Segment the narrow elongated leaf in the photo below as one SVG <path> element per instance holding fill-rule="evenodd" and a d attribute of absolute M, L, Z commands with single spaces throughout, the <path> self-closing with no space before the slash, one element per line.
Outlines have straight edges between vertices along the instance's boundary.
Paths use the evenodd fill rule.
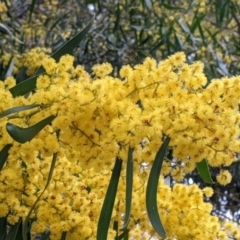
<path fill-rule="evenodd" d="M 12 144 L 6 144 L 8 145 L 4 146 L 0 152 L 0 172 L 3 167 L 6 161 L 9 154 L 8 153 L 9 150 L 12 146 Z"/>
<path fill-rule="evenodd" d="M 161 147 L 157 153 L 150 172 L 146 191 L 146 206 L 149 219 L 154 229 L 162 238 L 166 238 L 166 233 L 161 221 L 158 213 L 157 202 L 157 191 L 159 178 L 162 165 L 167 148 L 170 141 L 170 137 L 166 137 L 166 138 Z"/>
<path fill-rule="evenodd" d="M 125 42 L 129 42 L 128 41 L 126 34 L 121 25 L 119 25 L 119 29 L 123 37 Z"/>
<path fill-rule="evenodd" d="M 49 240 L 50 235 L 50 231 L 48 231 L 42 234 L 41 235 L 41 240 Z"/>
<path fill-rule="evenodd" d="M 11 37 L 13 39 L 19 43 L 21 44 L 25 44 L 24 43 L 14 36 L 12 32 L 11 32 L 7 26 L 1 23 L 0 24 L 0 31 L 6 33 L 8 33 Z"/>
<path fill-rule="evenodd" d="M 151 0 L 146 0 L 144 1 L 146 6 L 148 9 L 152 9 L 152 4 Z"/>
<path fill-rule="evenodd" d="M 215 33 L 212 33 L 209 29 L 205 28 L 206 31 L 214 42 L 217 42 L 216 39 L 217 41 L 216 36 L 222 31 L 220 30 L 216 31 Z"/>
<path fill-rule="evenodd" d="M 6 236 L 7 232 L 7 222 L 6 217 L 1 217 L 0 220 L 0 240 L 4 240 Z"/>
<path fill-rule="evenodd" d="M 218 17 L 219 22 L 222 24 L 223 22 L 224 16 L 225 18 L 228 14 L 230 1 L 222 1 L 223 5 L 220 7 L 220 9 L 218 5 L 217 9 L 219 8 L 219 10 L 217 15 Z"/>
<path fill-rule="evenodd" d="M 17 84 L 18 84 L 27 79 L 28 78 L 26 74 L 26 72 L 27 68 L 25 67 L 21 67 L 16 77 Z"/>
<path fill-rule="evenodd" d="M 201 162 L 197 163 L 197 169 L 199 174 L 203 180 L 204 182 L 212 184 L 214 183 L 211 177 L 210 170 L 209 172 L 209 167 L 206 159 L 203 159 Z"/>
<path fill-rule="evenodd" d="M 60 240 L 66 240 L 67 232 L 63 232 Z"/>
<path fill-rule="evenodd" d="M 37 134 L 39 132 L 47 125 L 53 121 L 56 117 L 57 116 L 52 115 L 31 126 L 27 128 L 22 128 L 15 125 L 11 123 L 7 123 L 6 127 L 9 134 L 14 140 L 20 143 L 24 143 L 28 141 L 31 141 Z"/>
<path fill-rule="evenodd" d="M 73 38 L 68 41 L 59 49 L 50 56 L 55 59 L 57 62 L 60 58 L 60 57 L 66 54 L 71 54 L 74 48 L 83 40 L 90 29 L 92 25 L 93 21 L 93 18 L 88 24 L 80 33 L 76 34 Z M 36 88 L 36 83 L 38 76 L 44 73 L 45 72 L 43 67 L 39 67 L 34 76 L 31 77 L 21 82 L 9 90 L 14 97 L 24 95 L 32 91 Z"/>
<path fill-rule="evenodd" d="M 14 66 L 14 60 L 12 56 L 9 62 L 7 67 L 5 68 L 7 69 L 5 74 L 5 78 L 6 78 L 12 75 Z"/>
<path fill-rule="evenodd" d="M 54 29 L 56 25 L 57 26 L 59 22 L 63 20 L 64 19 L 66 19 L 66 16 L 72 12 L 67 12 L 67 13 L 57 19 L 54 23 L 49 30 L 49 34 L 53 29 L 53 27 Z"/>
<path fill-rule="evenodd" d="M 10 228 L 10 229 L 5 239 L 3 240 L 22 240 L 22 238 L 19 233 L 21 233 L 22 227 L 22 222 L 20 219 L 19 222 L 13 226 L 11 227 Z"/>
<path fill-rule="evenodd" d="M 18 112 L 27 110 L 38 107 L 39 106 L 41 105 L 38 104 L 33 104 L 29 105 L 16 107 L 11 108 L 1 113 L 0 114 L 0 118 L 2 118 L 14 113 L 17 113 Z"/>
<path fill-rule="evenodd" d="M 98 0 L 86 0 L 87 4 L 93 4 L 98 2 Z"/>
<path fill-rule="evenodd" d="M 29 219 L 38 202 L 41 198 L 41 197 L 44 193 L 49 185 L 51 181 L 54 170 L 56 164 L 57 158 L 57 153 L 54 153 L 53 156 L 52 161 L 49 172 L 47 181 L 45 187 L 42 192 L 38 197 L 32 206 L 27 216 L 26 217 L 25 221 L 23 222 L 22 233 L 23 240 L 28 240 L 28 227 Z"/>
<path fill-rule="evenodd" d="M 150 53 L 153 54 L 153 52 L 160 48 L 164 43 L 164 39 L 161 38 L 161 40 L 160 38 L 158 42 L 157 40 L 157 43 L 150 49 Z"/>
<path fill-rule="evenodd" d="M 127 227 L 129 222 L 131 209 L 132 197 L 133 179 L 133 153 L 134 149 L 133 148 L 129 148 L 128 155 L 126 173 L 126 191 L 125 208 L 125 214 L 123 227 L 122 229 L 128 228 Z"/>
<path fill-rule="evenodd" d="M 170 5 L 165 3 L 161 3 L 161 6 L 168 10 L 179 10 L 183 9 L 183 8 Z"/>
<path fill-rule="evenodd" d="M 35 5 L 37 1 L 38 0 L 32 0 L 31 3 L 29 14 L 29 22 L 31 22 L 32 14 L 34 10 Z"/>
<path fill-rule="evenodd" d="M 119 27 L 119 24 L 121 12 L 120 7 L 118 2 L 116 14 L 116 18 L 115 25 L 113 29 L 113 33 L 117 31 Z"/>
<path fill-rule="evenodd" d="M 177 51 L 181 51 L 182 49 L 183 44 L 181 40 L 177 35 L 175 32 L 174 36 L 175 40 L 175 47 Z"/>
<path fill-rule="evenodd" d="M 198 23 L 198 27 L 202 40 L 204 44 L 206 44 L 205 39 L 204 33 L 201 26 L 201 22 L 199 21 Z"/>
<path fill-rule="evenodd" d="M 115 240 L 118 240 L 118 221 L 114 221 L 113 225 L 113 229 L 116 233 L 116 235 Z"/>
<path fill-rule="evenodd" d="M 114 166 L 109 184 L 105 197 L 101 211 L 98 223 L 97 236 L 97 240 L 106 240 L 110 223 L 112 213 L 116 196 L 118 184 L 120 176 L 122 164 L 122 160 L 118 158 L 117 158 Z"/>
<path fill-rule="evenodd" d="M 68 41 L 61 47 L 50 56 L 55 59 L 57 62 L 60 58 L 60 57 L 66 54 L 72 54 L 72 52 L 85 37 L 89 31 L 91 29 L 92 25 L 94 19 L 92 19 L 82 31 L 74 36 L 73 38 Z M 44 72 L 44 68 L 43 67 L 39 67 L 35 74 L 36 75 L 40 74 Z"/>
<path fill-rule="evenodd" d="M 147 43 L 151 38 L 152 37 L 148 36 L 146 38 L 142 40 L 139 44 L 139 46 L 141 46 Z"/>
<path fill-rule="evenodd" d="M 203 42 L 205 45 L 205 39 L 203 31 L 201 26 L 201 22 L 203 21 L 206 16 L 206 14 L 204 14 L 200 16 L 196 15 L 198 14 L 196 12 L 194 19 L 194 21 L 190 28 L 192 34 L 193 33 L 194 33 L 197 28 L 198 28 Z M 189 35 L 188 38 L 190 37 Z M 186 42 L 188 41 L 187 39 Z"/>
<path fill-rule="evenodd" d="M 71 54 L 75 47 L 76 48 L 80 42 L 84 39 L 91 28 L 94 20 L 94 17 L 81 32 L 77 34 L 71 39 L 65 43 L 62 47 L 52 54 L 51 57 L 55 59 L 57 62 L 60 58 L 60 57 L 66 54 Z"/>
<path fill-rule="evenodd" d="M 37 75 L 34 75 L 34 76 L 27 79 L 23 81 L 22 81 L 18 84 L 12 88 L 10 89 L 9 90 L 13 96 L 14 97 L 21 96 L 26 94 L 32 91 L 36 88 L 36 83 L 37 79 L 41 74 Z"/>
<path fill-rule="evenodd" d="M 125 239 L 123 240 L 127 240 L 128 239 L 128 235 L 129 231 L 130 230 L 126 229 L 122 232 L 124 233 L 122 233 L 118 236 L 118 240 Z"/>

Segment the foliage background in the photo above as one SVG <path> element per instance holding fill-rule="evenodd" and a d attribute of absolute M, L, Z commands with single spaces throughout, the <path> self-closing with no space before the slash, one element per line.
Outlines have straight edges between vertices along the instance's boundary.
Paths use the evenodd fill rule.
<path fill-rule="evenodd" d="M 16 65 L 23 70 L 24 74 L 29 74 L 21 63 L 20 59 L 24 53 L 35 47 L 47 47 L 53 52 L 71 37 L 81 30 L 91 18 L 95 18 L 93 26 L 87 37 L 74 52 L 78 62 L 84 65 L 89 70 L 94 63 L 109 62 L 116 66 L 115 75 L 124 63 L 133 65 L 139 63 L 147 56 L 151 56 L 159 60 L 166 58 L 171 54 L 181 50 L 187 54 L 189 63 L 201 59 L 205 64 L 205 72 L 209 79 L 224 76 L 230 76 L 239 74 L 240 24 L 239 12 L 240 8 L 240 1 L 228 0 L 162 1 L 152 0 L 108 0 L 104 1 L 96 0 L 71 0 L 67 1 L 59 0 L 45 1 L 15 0 L 11 1 L 5 0 L 0 2 L 0 46 L 1 68 L 4 69 L 13 55 Z M 214 185 L 215 194 L 212 199 L 215 214 L 228 219 L 227 210 L 231 211 L 235 221 L 240 222 L 240 215 L 238 211 L 240 207 L 240 183 L 239 178 L 240 166 L 238 161 L 230 167 L 234 177 L 232 183 L 224 187 L 217 184 Z M 196 172 L 184 180 L 188 183 L 191 179 L 204 187 Z M 212 175 L 216 174 L 213 168 Z"/>

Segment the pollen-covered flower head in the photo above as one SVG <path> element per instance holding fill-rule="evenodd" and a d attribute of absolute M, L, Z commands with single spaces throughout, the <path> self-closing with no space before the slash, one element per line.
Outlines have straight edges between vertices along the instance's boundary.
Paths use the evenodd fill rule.
<path fill-rule="evenodd" d="M 227 170 L 221 170 L 219 174 L 217 176 L 217 178 L 216 176 L 218 182 L 222 185 L 226 185 L 230 183 L 232 179 L 232 177 L 231 173 Z"/>
<path fill-rule="evenodd" d="M 96 77 L 102 78 L 106 76 L 111 73 L 113 69 L 110 63 L 105 63 L 101 64 L 97 64 L 92 67 L 92 70 Z"/>

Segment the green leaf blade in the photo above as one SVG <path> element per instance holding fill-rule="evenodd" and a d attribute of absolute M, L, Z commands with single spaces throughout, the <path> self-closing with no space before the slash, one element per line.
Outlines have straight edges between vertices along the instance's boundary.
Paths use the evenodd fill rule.
<path fill-rule="evenodd" d="M 157 209 L 157 194 L 158 182 L 162 165 L 167 148 L 170 141 L 170 137 L 167 137 L 163 143 L 161 147 L 157 153 L 150 172 L 146 191 L 146 206 L 149 219 L 154 229 L 162 238 L 166 238 L 166 232 L 163 226 L 159 215 Z"/>
<path fill-rule="evenodd" d="M 1 217 L 0 220 L 0 240 L 4 240 L 6 238 L 7 230 L 7 218 L 5 217 Z"/>
<path fill-rule="evenodd" d="M 128 235 L 129 231 L 130 230 L 126 229 L 122 232 L 124 233 L 122 233 L 118 236 L 118 240 L 125 239 L 123 240 L 127 240 L 128 239 Z"/>
<path fill-rule="evenodd" d="M 111 217 L 113 209 L 116 196 L 118 184 L 120 176 L 122 164 L 122 160 L 118 158 L 117 158 L 114 166 L 109 184 L 105 197 L 101 211 L 98 223 L 97 236 L 97 240 L 106 240 L 111 219 Z"/>
<path fill-rule="evenodd" d="M 36 87 L 37 78 L 40 76 L 38 75 L 31 77 L 21 82 L 15 86 L 8 90 L 11 92 L 11 93 L 13 97 L 22 96 L 34 90 Z"/>
<path fill-rule="evenodd" d="M 29 22 L 31 22 L 32 16 L 36 2 L 37 2 L 37 0 L 33 0 L 30 2 L 32 2 L 30 7 L 29 16 Z"/>
<path fill-rule="evenodd" d="M 63 232 L 60 240 L 66 240 L 67 234 L 67 232 Z"/>
<path fill-rule="evenodd" d="M 161 6 L 168 10 L 182 10 L 183 8 L 182 7 L 178 7 L 170 5 L 165 3 L 161 3 Z"/>
<path fill-rule="evenodd" d="M 3 240 L 22 240 L 21 234 L 22 232 L 22 220 L 19 220 L 18 223 L 11 227 L 5 239 Z"/>
<path fill-rule="evenodd" d="M 71 39 L 64 44 L 63 45 L 63 46 L 53 53 L 51 56 L 53 58 L 57 61 L 59 61 L 60 57 L 66 54 L 72 54 L 72 52 L 77 45 L 83 40 L 91 28 L 92 26 L 93 20 L 93 18 L 81 32 L 77 34 Z M 44 71 L 43 67 L 39 67 L 35 74 L 36 75 L 38 75 L 44 72 Z"/>
<path fill-rule="evenodd" d="M 93 23 L 93 19 L 94 20 L 93 18 L 82 31 L 74 36 L 73 38 L 68 41 L 59 49 L 50 56 L 55 59 L 57 61 L 59 60 L 61 56 L 66 55 L 64 54 L 72 53 L 73 49 L 83 40 L 91 28 Z"/>
<path fill-rule="evenodd" d="M 27 79 L 26 70 L 28 69 L 25 67 L 21 67 L 16 77 L 17 84 L 18 84 Z"/>
<path fill-rule="evenodd" d="M 20 143 L 24 143 L 28 141 L 30 141 L 47 125 L 53 121 L 56 117 L 57 116 L 52 115 L 31 126 L 27 128 L 22 128 L 15 125 L 11 123 L 7 123 L 6 127 L 9 134 L 14 140 Z"/>
<path fill-rule="evenodd" d="M 5 78 L 3 79 L 5 79 L 10 76 L 12 75 L 14 66 L 14 62 L 13 55 L 10 59 L 6 68 Z"/>
<path fill-rule="evenodd" d="M 41 197 L 44 193 L 48 187 L 51 181 L 55 167 L 57 160 L 58 153 L 54 153 L 53 155 L 51 164 L 49 172 L 47 181 L 45 187 L 32 206 L 28 213 L 28 214 L 25 219 L 22 226 L 22 236 L 23 240 L 29 240 L 28 235 L 28 225 L 31 214 L 35 208 L 38 202 L 41 198 Z M 46 233 L 45 237 L 48 236 Z M 65 236 L 64 234 L 63 236 Z"/>
<path fill-rule="evenodd" d="M 126 195 L 125 204 L 126 202 L 125 210 L 125 214 L 124 223 L 122 228 L 123 230 L 127 228 L 130 218 L 131 206 L 132 202 L 132 198 L 133 180 L 133 154 L 134 150 L 133 148 L 129 148 L 128 155 L 126 173 Z"/>
<path fill-rule="evenodd" d="M 41 105 L 37 104 L 33 104 L 29 105 L 16 107 L 11 108 L 1 113 L 0 114 L 0 118 L 1 118 L 5 117 L 14 113 L 17 113 L 21 111 L 29 110 L 33 108 L 39 107 Z"/>
<path fill-rule="evenodd" d="M 203 180 L 204 182 L 212 184 L 214 183 L 211 177 L 211 176 L 208 164 L 206 159 L 203 159 L 201 162 L 197 163 L 197 169 L 199 174 Z"/>
<path fill-rule="evenodd" d="M 147 8 L 151 10 L 152 8 L 152 4 L 151 0 L 146 0 L 144 1 Z"/>
<path fill-rule="evenodd" d="M 73 38 L 68 41 L 59 49 L 50 56 L 55 59 L 57 62 L 60 58 L 60 57 L 66 54 L 71 54 L 73 50 L 85 37 L 89 31 L 92 25 L 93 21 L 93 18 L 82 31 L 74 36 Z M 41 67 L 43 66 L 39 67 L 35 74 L 31 77 L 21 82 L 12 88 L 11 87 L 10 91 L 14 97 L 24 95 L 32 91 L 36 88 L 36 83 L 38 76 L 44 73 L 45 71 L 43 67 Z"/>
<path fill-rule="evenodd" d="M 42 234 L 41 235 L 41 240 L 49 240 L 50 235 L 50 231 L 46 231 Z"/>
<path fill-rule="evenodd" d="M 7 159 L 9 154 L 8 153 L 8 152 L 12 146 L 12 144 L 6 144 L 8 145 L 4 146 L 0 152 L 0 171 L 1 171 Z"/>

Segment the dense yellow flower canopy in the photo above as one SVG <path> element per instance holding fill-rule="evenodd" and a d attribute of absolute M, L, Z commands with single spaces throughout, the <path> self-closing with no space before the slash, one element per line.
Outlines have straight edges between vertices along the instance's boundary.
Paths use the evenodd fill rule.
<path fill-rule="evenodd" d="M 239 132 L 238 94 L 240 87 L 240 78 L 236 77 L 214 80 L 209 84 L 203 72 L 203 64 L 197 61 L 191 65 L 187 64 L 185 54 L 180 52 L 159 63 L 149 57 L 142 63 L 133 67 L 125 66 L 120 70 L 120 77 L 111 76 L 112 66 L 108 63 L 94 66 L 92 77 L 80 66 L 73 67 L 74 58 L 69 55 L 63 56 L 58 63 L 46 56 L 41 62 L 46 72 L 38 77 L 35 92 L 26 97 L 13 98 L 9 90 L 14 84 L 14 79 L 10 77 L 0 85 L 0 112 L 12 107 L 31 104 L 40 104 L 39 109 L 29 110 L 0 120 L 0 150 L 8 143 L 14 144 L 9 153 L 9 157 L 0 174 L 0 217 L 7 216 L 9 224 L 15 224 L 21 216 L 25 218 L 29 210 L 45 186 L 53 153 L 59 153 L 51 184 L 43 194 L 31 216 L 37 220 L 33 223 L 32 234 L 43 232 L 48 228 L 51 232 L 51 239 L 59 239 L 63 231 L 68 232 L 67 239 L 94 239 L 99 213 L 114 162 L 116 157 L 120 157 L 124 162 L 125 167 L 129 147 L 134 148 L 134 185 L 132 217 L 130 221 L 130 235 L 135 239 L 144 239 L 144 233 L 155 236 L 146 215 L 144 197 L 149 168 L 144 170 L 143 162 L 150 167 L 165 135 L 171 138 L 169 147 L 173 152 L 173 159 L 166 159 L 163 165 L 162 176 L 170 174 L 176 181 L 181 181 L 187 173 L 192 172 L 202 159 L 207 159 L 210 166 L 223 168 L 232 164 L 236 159 L 235 153 L 240 151 Z M 213 194 L 210 188 L 200 190 L 196 185 L 186 186 L 177 183 L 172 189 L 164 184 L 162 177 L 159 189 L 159 211 L 169 239 L 227 239 L 228 232 L 221 226 L 218 219 L 211 215 L 212 205 L 203 201 L 204 196 L 208 198 Z M 32 141 L 21 144 L 13 141 L 6 131 L 6 123 L 10 122 L 22 127 L 28 127 L 53 114 L 57 116 L 51 125 L 46 126 Z M 113 217 L 123 223 L 125 180 L 122 176 Z M 217 178 L 220 184 L 226 185 L 231 181 L 231 175 L 227 170 L 221 170 Z M 109 231 L 109 240 L 114 238 L 114 231 Z"/>

